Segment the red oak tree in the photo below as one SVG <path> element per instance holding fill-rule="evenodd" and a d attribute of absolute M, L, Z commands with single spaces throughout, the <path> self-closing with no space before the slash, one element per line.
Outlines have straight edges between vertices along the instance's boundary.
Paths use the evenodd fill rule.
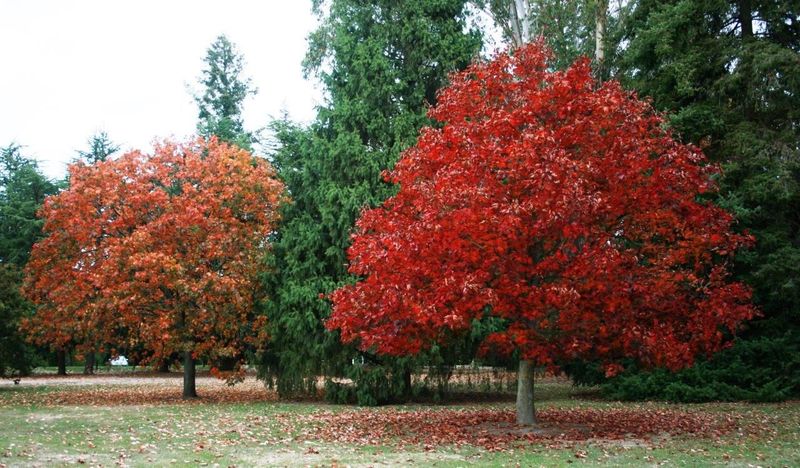
<path fill-rule="evenodd" d="M 726 281 L 726 264 L 736 249 L 753 242 L 749 237 L 731 232 L 732 216 L 701 198 L 713 188 L 717 168 L 706 163 L 699 149 L 677 142 L 651 107 L 613 82 L 595 84 L 588 60 L 580 60 L 564 73 L 548 69 L 549 53 L 539 42 L 474 66 L 454 77 L 429 115 L 442 124 L 422 131 L 417 145 L 406 151 L 387 179 L 399 186 L 399 194 L 361 215 L 349 254 L 351 272 L 362 279 L 332 293 L 333 313 L 326 326 L 340 330 L 344 342 L 357 341 L 362 348 L 393 355 L 412 354 L 470 328 L 472 321 L 488 315 L 504 319 L 505 330 L 488 336 L 483 349 L 520 354 L 518 421 L 533 424 L 532 366 L 553 365 L 560 359 L 590 358 L 605 361 L 608 375 L 619 371 L 620 358 L 634 358 L 643 364 L 677 369 L 691 364 L 696 355 L 718 351 L 741 322 L 755 315 L 747 286 Z"/>
<path fill-rule="evenodd" d="M 77 164 L 70 167 L 70 188 L 46 201 L 41 211 L 46 238 L 34 246 L 27 269 L 26 294 L 38 306 L 36 314 L 22 325 L 33 341 L 58 347 L 70 341 L 86 348 L 104 346 L 130 350 L 144 349 L 149 362 L 157 363 L 177 352 L 184 354 L 184 397 L 195 397 L 195 359 L 208 358 L 213 364 L 222 360 L 241 362 L 244 350 L 263 327 L 253 316 L 258 274 L 269 234 L 275 229 L 284 188 L 269 163 L 227 143 L 200 141 L 184 145 L 167 143 L 157 146 L 152 156 L 133 151 L 117 159 L 89 165 Z"/>

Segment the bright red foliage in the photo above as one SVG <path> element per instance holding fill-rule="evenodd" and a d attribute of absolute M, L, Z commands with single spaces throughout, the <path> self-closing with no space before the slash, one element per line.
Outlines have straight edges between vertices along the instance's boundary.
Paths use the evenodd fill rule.
<path fill-rule="evenodd" d="M 60 347 L 71 341 L 90 349 L 100 346 L 114 346 L 129 350 L 144 349 L 151 360 L 157 361 L 180 351 L 193 351 L 195 357 L 240 359 L 245 345 L 262 326 L 251 321 L 258 271 L 269 233 L 274 231 L 284 190 L 270 165 L 246 151 L 214 140 L 185 145 L 166 143 L 157 147 L 153 156 L 131 151 L 118 159 L 89 165 L 77 164 L 70 167 L 70 188 L 48 199 L 41 211 L 46 238 L 35 245 L 28 265 L 25 294 L 38 305 L 37 313 L 23 325 L 34 342 Z"/>
<path fill-rule="evenodd" d="M 612 81 L 597 87 L 586 59 L 562 73 L 547 70 L 548 51 L 538 43 L 458 73 L 429 114 L 444 126 L 424 129 L 416 146 L 407 151 L 387 179 L 401 186 L 399 192 L 381 207 L 363 212 L 349 252 L 351 272 L 364 279 L 332 293 L 334 311 L 326 326 L 340 330 L 344 342 L 358 341 L 362 348 L 395 355 L 413 353 L 469 329 L 473 320 L 489 315 L 506 319 L 507 329 L 488 338 L 483 347 L 505 352 L 520 350 L 523 357 L 547 366 L 562 358 L 603 359 L 610 375 L 620 369 L 613 363 L 622 357 L 634 357 L 645 365 L 679 368 L 690 364 L 698 353 L 711 353 L 723 346 L 724 334 L 755 314 L 747 286 L 727 282 L 726 262 L 737 249 L 752 242 L 751 238 L 731 232 L 732 216 L 697 197 L 714 189 L 712 179 L 719 170 L 707 164 L 699 149 L 676 142 L 652 108 Z"/>

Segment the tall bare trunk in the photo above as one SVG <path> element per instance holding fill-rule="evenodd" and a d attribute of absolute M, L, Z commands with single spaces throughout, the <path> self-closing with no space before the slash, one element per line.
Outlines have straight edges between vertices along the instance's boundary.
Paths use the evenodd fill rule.
<path fill-rule="evenodd" d="M 57 365 L 57 375 L 66 375 L 66 353 L 64 349 L 60 349 L 56 351 Z"/>
<path fill-rule="evenodd" d="M 514 47 L 519 47 L 528 43 L 531 41 L 531 24 L 529 0 L 511 0 L 508 5 L 509 11 L 509 20 L 511 24 L 512 42 Z"/>
<path fill-rule="evenodd" d="M 196 375 L 195 360 L 192 351 L 185 351 L 184 356 L 183 369 L 184 373 L 183 380 L 183 399 L 197 398 L 198 396 L 196 390 Z"/>
<path fill-rule="evenodd" d="M 534 376 L 535 366 L 533 361 L 529 360 L 521 360 L 519 364 L 516 407 L 517 411 L 517 423 L 521 425 L 534 425 L 536 421 L 534 399 Z"/>
<path fill-rule="evenodd" d="M 597 9 L 595 13 L 595 56 L 596 76 L 599 80 L 603 78 L 605 74 L 605 61 L 606 57 L 605 50 L 605 41 L 607 26 L 607 20 L 608 0 L 597 0 Z"/>

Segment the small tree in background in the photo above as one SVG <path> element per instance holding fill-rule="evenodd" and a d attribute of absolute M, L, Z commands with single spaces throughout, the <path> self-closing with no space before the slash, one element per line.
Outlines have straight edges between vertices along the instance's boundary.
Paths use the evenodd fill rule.
<path fill-rule="evenodd" d="M 241 77 L 244 66 L 243 57 L 238 52 L 234 44 L 230 42 L 226 36 L 221 35 L 210 45 L 205 58 L 206 68 L 202 71 L 199 83 L 203 88 L 202 94 L 198 94 L 194 98 L 199 108 L 199 121 L 197 127 L 199 134 L 207 138 L 214 136 L 223 141 L 251 150 L 255 135 L 244 130 L 242 115 L 243 102 L 248 96 L 255 95 L 257 91 L 251 84 L 251 80 Z"/>
<path fill-rule="evenodd" d="M 111 141 L 106 132 L 102 131 L 92 136 L 88 141 L 88 150 L 78 150 L 79 161 L 83 161 L 88 164 L 93 164 L 97 162 L 104 162 L 112 155 L 120 150 L 120 146 Z"/>
<path fill-rule="evenodd" d="M 357 341 L 362 349 L 390 355 L 410 355 L 468 331 L 473 321 L 488 316 L 503 320 L 505 329 L 486 338 L 483 349 L 519 356 L 518 422 L 534 424 L 533 366 L 589 357 L 603 361 L 610 376 L 620 371 L 619 360 L 630 357 L 645 365 L 678 369 L 691 364 L 696 355 L 717 352 L 741 322 L 755 315 L 746 286 L 727 281 L 726 262 L 751 238 L 731 232 L 732 216 L 700 198 L 714 188 L 715 167 L 706 165 L 698 149 L 676 142 L 651 108 L 611 81 L 597 88 L 588 59 L 580 61 L 564 72 L 548 71 L 548 51 L 539 42 L 477 65 L 454 77 L 430 113 L 443 127 L 424 129 L 417 145 L 407 151 L 387 178 L 401 187 L 398 194 L 361 216 L 349 255 L 351 273 L 363 279 L 332 294 L 334 311 L 326 326 L 340 330 L 344 342 Z"/>
<path fill-rule="evenodd" d="M 273 231 L 278 218 L 277 209 L 283 198 L 283 188 L 267 161 L 254 157 L 248 151 L 214 140 L 187 145 L 164 144 L 157 147 L 153 156 L 134 151 L 116 159 L 89 165 L 77 164 L 70 167 L 70 188 L 47 200 L 42 211 L 46 238 L 35 245 L 27 269 L 25 293 L 38 306 L 37 313 L 22 325 L 34 342 L 58 347 L 68 340 L 84 347 L 105 342 L 119 349 L 145 348 L 149 362 L 157 363 L 177 352 L 184 355 L 184 398 L 195 397 L 195 361 L 204 357 L 215 363 L 224 357 L 240 364 L 245 350 L 265 325 L 253 316 L 253 305 L 257 298 L 257 276 L 269 234 Z M 223 376 L 237 378 L 236 373 Z"/>

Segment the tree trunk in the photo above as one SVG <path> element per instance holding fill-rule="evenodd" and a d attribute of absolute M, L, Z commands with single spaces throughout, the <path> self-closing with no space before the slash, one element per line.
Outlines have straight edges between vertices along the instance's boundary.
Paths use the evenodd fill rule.
<path fill-rule="evenodd" d="M 196 392 L 196 377 L 195 360 L 192 351 L 184 351 L 184 362 L 183 393 L 183 399 L 197 398 L 198 396 Z"/>
<path fill-rule="evenodd" d="M 164 359 L 159 363 L 158 372 L 161 373 L 169 373 L 170 371 L 170 367 L 171 361 L 168 359 Z"/>
<path fill-rule="evenodd" d="M 603 79 L 605 75 L 605 40 L 607 25 L 607 20 L 608 0 L 597 0 L 595 19 L 595 74 L 598 81 Z"/>
<path fill-rule="evenodd" d="M 60 349 L 56 351 L 57 365 L 57 375 L 66 375 L 66 353 L 64 349 Z"/>
<path fill-rule="evenodd" d="M 744 40 L 753 36 L 752 9 L 751 0 L 739 0 L 738 4 L 740 25 L 741 25 L 741 35 Z"/>
<path fill-rule="evenodd" d="M 83 374 L 86 375 L 90 375 L 94 374 L 95 356 L 94 351 L 85 353 L 84 365 L 84 369 Z"/>
<path fill-rule="evenodd" d="M 513 0 L 508 3 L 509 13 L 509 21 L 511 24 L 510 30 L 512 35 L 512 43 L 515 48 L 523 46 L 531 41 L 531 26 L 530 9 L 527 0 Z"/>
<path fill-rule="evenodd" d="M 412 375 L 411 370 L 407 369 L 403 371 L 403 384 L 404 386 L 403 391 L 403 395 L 404 399 L 409 400 L 412 398 Z"/>
<path fill-rule="evenodd" d="M 533 361 L 529 360 L 521 360 L 519 364 L 517 394 L 516 406 L 517 412 L 517 423 L 521 425 L 534 425 L 536 422 L 534 400 L 534 376 L 535 366 Z"/>

